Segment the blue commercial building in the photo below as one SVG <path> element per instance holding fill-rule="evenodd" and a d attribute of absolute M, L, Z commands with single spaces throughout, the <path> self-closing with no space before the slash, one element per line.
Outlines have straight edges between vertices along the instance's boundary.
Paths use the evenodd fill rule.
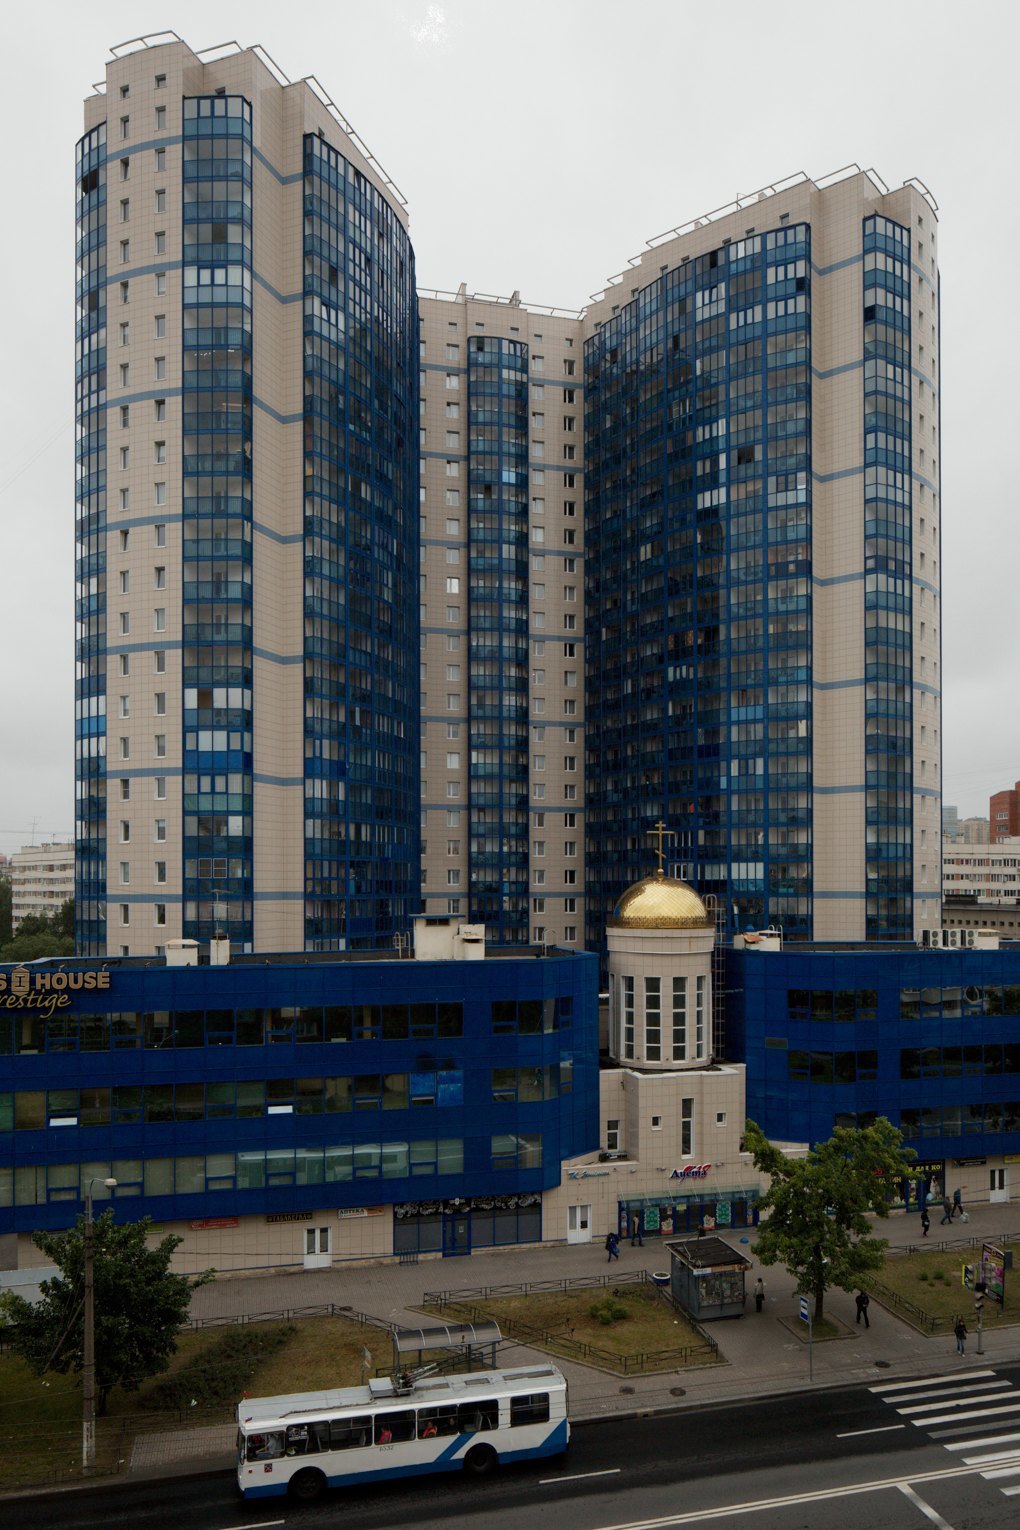
<path fill-rule="evenodd" d="M 899 1127 L 918 1156 L 918 1173 L 946 1187 L 966 1182 L 971 1196 L 1005 1200 L 1016 1185 L 1020 1155 L 1020 944 L 993 949 L 927 950 L 912 946 L 822 947 L 815 945 L 782 950 L 726 949 L 727 1055 L 746 1062 L 746 1111 L 773 1140 L 817 1142 L 828 1138 L 837 1125 L 866 1125 L 880 1114 Z"/>
<path fill-rule="evenodd" d="M 87 1184 L 127 1220 L 146 1215 L 186 1239 L 180 1255 L 187 1268 L 248 1268 L 398 1252 L 468 1253 L 474 1247 L 541 1239 L 543 1192 L 560 1183 L 562 1160 L 599 1146 L 596 957 L 580 953 L 487 950 L 484 961 L 291 957 L 239 961 L 227 966 L 167 966 L 156 960 L 71 962 L 0 968 L 0 1235 L 67 1226 L 81 1210 Z"/>

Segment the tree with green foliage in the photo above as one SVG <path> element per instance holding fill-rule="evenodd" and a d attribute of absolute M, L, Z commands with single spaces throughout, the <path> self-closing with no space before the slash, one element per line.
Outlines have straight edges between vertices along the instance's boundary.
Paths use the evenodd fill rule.
<path fill-rule="evenodd" d="M 152 1248 L 146 1246 L 151 1219 L 118 1226 L 109 1208 L 93 1222 L 96 1384 L 99 1415 L 105 1414 L 107 1397 L 114 1386 L 136 1391 L 143 1381 L 164 1371 L 176 1349 L 176 1335 L 187 1316 L 192 1290 L 212 1277 L 211 1270 L 194 1279 L 170 1272 L 171 1257 L 182 1240 L 170 1234 Z M 82 1370 L 84 1333 L 84 1218 L 80 1216 L 75 1227 L 61 1232 L 35 1232 L 33 1242 L 60 1271 L 60 1275 L 41 1283 L 41 1300 L 35 1306 L 13 1293 L 4 1293 L 1 1316 L 11 1348 L 25 1359 L 36 1374 Z"/>
<path fill-rule="evenodd" d="M 9 876 L 0 871 L 0 948 L 11 939 L 13 933 L 12 916 L 12 884 Z"/>
<path fill-rule="evenodd" d="M 74 955 L 74 898 L 65 901 L 54 914 L 31 914 L 22 919 L 13 935 L 9 931 L 6 939 L 0 938 L 0 962 L 24 962 L 46 957 L 67 958 Z M 0 909 L 0 924 L 2 924 L 2 909 Z"/>
<path fill-rule="evenodd" d="M 881 1116 L 867 1128 L 838 1127 L 828 1141 L 812 1147 L 805 1158 L 791 1158 L 769 1142 L 755 1121 L 746 1122 L 745 1145 L 758 1169 L 770 1175 L 771 1185 L 759 1204 L 769 1215 L 759 1228 L 754 1250 L 763 1265 L 783 1264 L 795 1277 L 797 1294 L 814 1297 L 816 1322 L 823 1318 L 825 1291 L 833 1286 L 848 1293 L 863 1286 L 869 1274 L 881 1267 L 887 1240 L 875 1237 L 869 1215 L 886 1218 L 902 1179 L 910 1176 L 914 1150 L 902 1147 L 902 1133 Z"/>

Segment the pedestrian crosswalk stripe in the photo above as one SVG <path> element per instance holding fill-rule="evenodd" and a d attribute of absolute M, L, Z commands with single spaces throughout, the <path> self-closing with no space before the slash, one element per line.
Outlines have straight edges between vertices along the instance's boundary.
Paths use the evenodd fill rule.
<path fill-rule="evenodd" d="M 931 1377 L 920 1381 L 885 1384 L 871 1387 L 870 1391 L 916 1427 L 927 1431 L 933 1440 L 941 1438 L 933 1429 L 938 1425 L 953 1425 L 947 1432 L 953 1434 L 968 1432 L 971 1437 L 944 1444 L 946 1449 L 957 1454 L 964 1465 L 977 1468 L 981 1476 L 1007 1496 L 1020 1496 L 1020 1483 L 1010 1480 L 1020 1478 L 1020 1432 L 996 1434 L 980 1432 L 997 1428 L 996 1424 L 976 1424 L 975 1420 L 996 1419 L 1006 1428 L 1020 1422 L 1013 1416 L 1020 1412 L 1020 1395 L 1011 1382 L 998 1377 L 991 1369 L 958 1376 Z M 974 1425 L 969 1431 L 959 1426 Z M 1009 1447 L 998 1450 L 989 1448 L 996 1446 Z"/>
<path fill-rule="evenodd" d="M 869 1390 L 873 1393 L 884 1393 L 951 1382 L 961 1384 L 975 1379 L 994 1376 L 995 1372 L 989 1369 L 967 1371 L 962 1377 L 959 1373 L 953 1373 L 930 1377 L 918 1378 L 909 1381 L 889 1382 L 871 1386 Z"/>
<path fill-rule="evenodd" d="M 988 1438 L 978 1438 L 960 1442 L 949 1443 L 944 1447 L 951 1451 L 961 1451 L 973 1448 L 1020 1442 L 1020 1433 L 995 1436 Z"/>
<path fill-rule="evenodd" d="M 902 1394 L 888 1401 L 898 1404 L 919 1403 L 926 1400 L 965 1395 L 986 1394 L 991 1391 L 1011 1388 L 1011 1383 L 1003 1380 L 980 1382 L 967 1388 L 963 1395 L 959 1389 L 946 1388 L 909 1394 Z"/>
<path fill-rule="evenodd" d="M 965 1421 L 975 1419 L 1000 1415 L 1020 1410 L 1020 1400 L 1012 1403 L 999 1406 L 962 1413 L 948 1414 L 912 1420 L 920 1426 L 926 1427 L 944 1423 Z"/>
<path fill-rule="evenodd" d="M 896 1403 L 905 1402 L 904 1406 L 897 1406 L 897 1412 L 901 1414 L 920 1415 L 937 1411 L 941 1408 L 955 1406 L 968 1406 L 973 1401 L 980 1403 L 987 1401 L 996 1401 L 1000 1396 L 1012 1393 L 1011 1383 L 1006 1382 L 984 1384 L 989 1390 L 968 1389 L 966 1393 L 954 1395 L 947 1392 L 941 1394 L 942 1401 L 922 1402 L 917 1400 L 896 1399 Z"/>

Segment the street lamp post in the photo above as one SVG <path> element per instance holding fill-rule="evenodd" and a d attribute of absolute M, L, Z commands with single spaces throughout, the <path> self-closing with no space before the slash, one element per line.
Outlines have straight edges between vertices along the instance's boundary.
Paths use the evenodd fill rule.
<path fill-rule="evenodd" d="M 98 1177 L 88 1180 L 84 1198 L 85 1207 L 83 1235 L 84 1261 L 84 1327 L 82 1376 L 83 1388 L 82 1470 L 85 1475 L 93 1470 L 95 1462 L 95 1363 L 94 1340 L 94 1257 L 92 1187 L 97 1181 Z M 106 1178 L 103 1182 L 106 1187 L 113 1188 L 118 1184 L 115 1178 Z"/>

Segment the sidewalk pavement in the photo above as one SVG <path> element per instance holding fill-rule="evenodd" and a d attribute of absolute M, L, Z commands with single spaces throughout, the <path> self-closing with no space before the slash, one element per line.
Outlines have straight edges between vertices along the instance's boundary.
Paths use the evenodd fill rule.
<path fill-rule="evenodd" d="M 317 1271 L 218 1280 L 195 1290 L 190 1310 L 193 1319 L 210 1319 L 283 1310 L 333 1302 L 403 1327 L 431 1321 L 419 1311 L 424 1292 L 669 1268 L 660 1239 L 633 1248 L 626 1239 L 610 1270 L 600 1238 L 587 1245 L 495 1249 L 453 1259 L 427 1258 L 415 1265 L 365 1261 Z M 761 1267 L 753 1255 L 754 1230 L 723 1230 L 719 1233 L 753 1261 L 747 1277 L 748 1302 L 743 1318 L 709 1324 L 724 1363 L 646 1376 L 622 1377 L 553 1357 L 570 1384 L 570 1417 L 575 1421 L 638 1412 L 691 1407 L 786 1392 L 808 1385 L 807 1327 L 799 1322 L 793 1278 L 781 1266 Z M 825 1312 L 851 1330 L 849 1337 L 813 1344 L 813 1385 L 818 1388 L 957 1368 L 953 1334 L 924 1337 L 873 1299 L 869 1311 L 872 1327 L 857 1326 L 854 1296 L 833 1289 L 826 1294 Z M 232 1463 L 234 1427 L 140 1436 L 129 1468 L 133 1474 L 157 1475 L 165 1466 L 197 1470 Z M 996 1242 L 1003 1235 L 1020 1238 L 1020 1202 L 969 1207 L 970 1223 L 941 1227 L 935 1215 L 926 1245 L 937 1250 L 944 1239 Z M 998 1329 L 990 1316 L 984 1335 L 984 1362 L 990 1365 L 1020 1359 L 1020 1325 Z M 922 1243 L 918 1214 L 893 1213 L 886 1222 L 876 1218 L 876 1232 L 895 1247 Z M 550 1358 L 523 1346 L 502 1352 L 508 1362 L 525 1364 Z M 756 1314 L 749 1292 L 759 1273 L 766 1284 L 764 1313 Z M 960 1287 L 961 1311 L 973 1319 L 972 1296 Z M 975 1362 L 976 1322 L 969 1321 L 972 1333 L 966 1364 Z M 946 1252 L 947 1272 L 963 1262 L 952 1248 Z M 186 1441 L 193 1435 L 191 1459 Z"/>

